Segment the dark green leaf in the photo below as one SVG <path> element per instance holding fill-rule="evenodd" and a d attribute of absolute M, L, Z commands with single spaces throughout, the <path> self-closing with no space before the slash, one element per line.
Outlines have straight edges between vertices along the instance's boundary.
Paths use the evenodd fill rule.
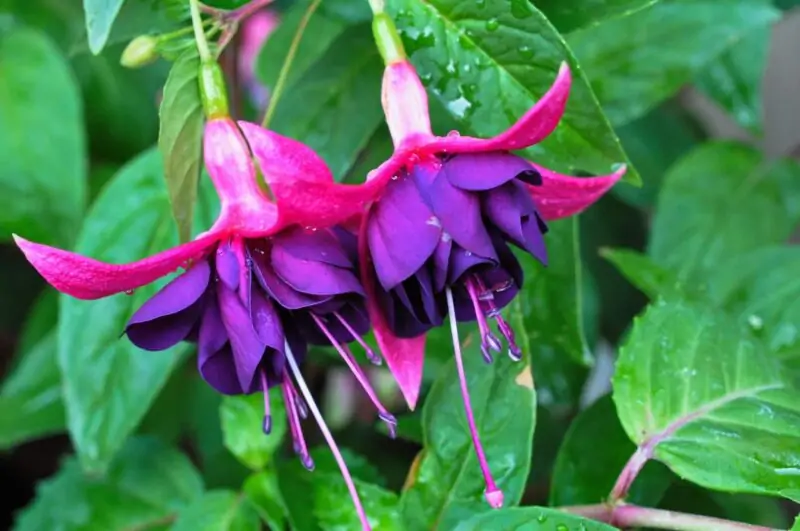
<path fill-rule="evenodd" d="M 271 462 L 275 453 L 282 443 L 287 427 L 286 417 L 280 392 L 277 388 L 270 391 L 270 397 L 272 421 L 272 432 L 267 436 L 263 431 L 264 407 L 264 397 L 259 393 L 247 396 L 224 396 L 220 409 L 220 416 L 225 445 L 232 454 L 245 465 L 254 470 L 261 470 Z"/>
<path fill-rule="evenodd" d="M 398 423 L 396 429 L 396 436 L 401 439 L 421 445 L 423 444 L 423 437 L 422 420 L 418 410 L 410 413 L 397 416 Z M 377 430 L 381 433 L 388 435 L 389 431 L 386 422 L 380 422 L 376 424 Z"/>
<path fill-rule="evenodd" d="M 762 133 L 762 124 L 763 110 L 761 86 L 767 63 L 771 34 L 771 28 L 765 26 L 752 32 L 703 69 L 695 79 L 695 84 L 706 94 L 719 104 L 738 124 L 752 132 L 758 134 Z"/>
<path fill-rule="evenodd" d="M 101 52 L 107 41 L 113 24 L 122 6 L 124 0 L 83 0 L 89 45 L 91 50 L 95 55 Z"/>
<path fill-rule="evenodd" d="M 657 104 L 674 94 L 707 64 L 752 32 L 761 30 L 778 18 L 778 12 L 765 0 L 741 0 L 733 5 L 715 0 L 663 0 L 649 9 L 590 28 L 577 31 L 569 35 L 568 41 L 592 83 L 597 95 L 612 123 L 622 125 L 642 115 Z"/>
<path fill-rule="evenodd" d="M 692 123 L 686 113 L 680 106 L 667 102 L 634 121 L 616 129 L 627 153 L 642 178 L 643 184 L 641 188 L 630 186 L 613 186 L 611 193 L 629 204 L 642 208 L 653 208 L 667 169 L 678 159 L 683 156 L 704 139 L 699 128 Z"/>
<path fill-rule="evenodd" d="M 502 132 L 533 106 L 550 87 L 562 62 L 567 60 L 573 68 L 574 81 L 566 111 L 558 128 L 542 143 L 525 151 L 529 157 L 546 166 L 567 173 L 579 170 L 606 175 L 614 164 L 626 162 L 627 158 L 577 63 L 561 37 L 543 15 L 525 0 L 506 2 L 464 2 L 460 0 L 399 0 L 390 4 L 397 12 L 395 19 L 402 34 L 406 48 L 418 70 L 422 80 L 435 97 L 441 100 L 450 112 L 469 133 L 488 137 Z M 638 174 L 631 168 L 626 175 L 628 182 L 639 183 Z"/>
<path fill-rule="evenodd" d="M 61 366 L 69 429 L 82 464 L 89 470 L 103 469 L 144 415 L 187 348 L 180 346 L 164 352 L 141 352 L 120 335 L 128 318 L 156 289 L 156 284 L 141 288 L 131 295 L 121 294 L 94 301 L 83 301 L 61 295 L 58 339 L 59 361 Z M 99 196 L 86 219 L 75 250 L 84 255 L 113 263 L 124 263 L 140 259 L 175 244 L 177 240 L 169 210 L 159 153 L 152 149 L 123 168 Z"/>
<path fill-rule="evenodd" d="M 423 416 L 424 445 L 423 456 L 415 473 L 410 479 L 410 486 L 402 496 L 403 514 L 406 528 L 412 530 L 452 529 L 459 521 L 475 514 L 492 510 L 483 497 L 485 485 L 474 451 L 465 415 L 456 368 L 452 362 L 443 368 L 424 405 Z M 481 341 L 474 336 L 477 332 L 470 328 L 471 334 L 464 335 L 464 365 L 477 427 L 497 486 L 503 491 L 506 507 L 518 504 L 524 489 L 531 462 L 536 401 L 529 357 L 518 363 L 511 362 L 507 356 L 499 356 L 490 366 L 484 362 L 479 347 Z"/>
<path fill-rule="evenodd" d="M 636 448 L 622 429 L 610 396 L 605 396 L 581 413 L 573 422 L 559 451 L 553 475 L 549 501 L 552 506 L 591 504 L 601 503 L 607 499 L 618 476 Z M 627 498 L 628 502 L 655 507 L 671 483 L 672 475 L 660 463 L 649 462 L 634 482 Z"/>
<path fill-rule="evenodd" d="M 540 9 L 560 32 L 565 33 L 582 27 L 595 25 L 607 19 L 626 16 L 653 5 L 659 0 L 592 0 L 579 2 L 559 0 L 533 0 L 536 7 Z"/>
<path fill-rule="evenodd" d="M 639 447 L 640 458 L 656 457 L 680 476 L 707 488 L 725 491 L 777 495 L 800 501 L 800 451 L 800 436 L 796 429 L 800 419 L 800 394 L 785 383 L 779 364 L 764 350 L 763 345 L 721 312 L 680 303 L 659 302 L 649 308 L 643 316 L 638 318 L 626 343 L 620 352 L 613 381 L 614 397 L 620 419 L 627 434 Z"/>
<path fill-rule="evenodd" d="M 282 16 L 281 22 L 264 44 L 256 61 L 255 72 L 261 82 L 271 89 L 275 86 L 286 56 L 299 26 L 312 0 L 293 1 L 292 7 Z M 291 65 L 291 69 L 287 78 L 286 89 L 290 88 L 296 80 L 303 76 L 312 65 L 329 49 L 331 45 L 347 26 L 343 21 L 328 15 L 323 9 L 318 9 L 309 20 Z"/>
<path fill-rule="evenodd" d="M 709 282 L 709 294 L 715 303 L 737 315 L 740 321 L 762 337 L 770 350 L 785 358 L 790 357 L 796 358 L 800 356 L 800 280 L 797 273 L 800 269 L 800 249 L 793 246 L 762 249 L 743 256 L 716 270 Z"/>
<path fill-rule="evenodd" d="M 305 470 L 296 459 L 278 466 L 278 485 L 287 510 L 291 528 L 297 531 L 341 531 L 360 528 L 360 524 L 348 491 L 337 465 L 325 447 L 311 451 L 316 467 L 312 475 Z M 370 470 L 371 466 L 361 457 L 344 451 L 345 460 L 354 478 L 359 495 L 374 531 L 398 531 L 406 529 L 401 524 L 397 495 L 374 484 L 364 475 L 373 476 L 374 472 Z"/>
<path fill-rule="evenodd" d="M 228 10 L 232 10 L 243 6 L 247 4 L 250 0 L 205 0 L 203 3 L 211 7 Z"/>
<path fill-rule="evenodd" d="M 58 295 L 57 291 L 47 290 L 41 293 L 37 299 L 33 307 L 28 314 L 23 328 L 18 338 L 17 349 L 18 353 L 24 353 L 30 350 L 39 344 L 39 342 L 45 339 L 49 332 L 55 329 L 58 317 Z"/>
<path fill-rule="evenodd" d="M 671 271 L 660 266 L 650 258 L 635 251 L 620 249 L 605 249 L 601 251 L 602 256 L 612 263 L 625 278 L 651 299 L 663 298 L 667 299 L 678 298 L 684 295 L 684 291 L 675 274 Z"/>
<path fill-rule="evenodd" d="M 46 37 L 34 31 L 21 29 L 4 32 L 0 39 L 0 158 L 3 162 L 3 170 L 0 176 L 0 239 L 8 239 L 13 231 L 35 241 L 67 245 L 73 241 L 84 211 L 86 191 L 85 143 L 79 92 L 68 65 L 54 45 Z"/>
<path fill-rule="evenodd" d="M 531 531 L 614 531 L 616 528 L 600 522 L 586 519 L 548 508 L 538 507 L 520 507 L 504 509 L 477 516 L 466 521 L 455 527 L 455 531 L 512 530 Z"/>
<path fill-rule="evenodd" d="M 0 389 L 0 448 L 7 448 L 24 441 L 63 431 L 66 427 L 61 385 L 61 376 L 58 368 L 55 332 L 50 332 L 28 351 L 24 353 L 19 365 L 7 378 Z"/>
<path fill-rule="evenodd" d="M 178 227 L 179 238 L 183 242 L 188 241 L 191 234 L 194 204 L 196 200 L 198 180 L 200 175 L 204 119 L 198 84 L 199 60 L 195 50 L 190 50 L 181 55 L 173 65 L 164 87 L 163 99 L 160 108 L 159 146 L 164 162 L 164 170 L 172 213 Z"/>
<path fill-rule="evenodd" d="M 380 93 L 382 65 L 378 51 L 373 42 L 368 23 L 349 28 L 332 42 L 327 50 L 282 96 L 270 128 L 280 133 L 301 141 L 316 150 L 329 165 L 337 179 L 341 179 L 371 138 L 382 121 L 383 116 L 380 104 Z"/>
<path fill-rule="evenodd" d="M 798 516 L 795 520 L 794 524 L 791 530 L 789 531 L 800 531 L 800 516 Z"/>
<path fill-rule="evenodd" d="M 285 519 L 286 509 L 279 490 L 277 480 L 277 474 L 273 471 L 263 471 L 248 477 L 243 486 L 244 491 L 252 505 L 256 508 L 262 520 L 268 525 L 270 529 L 285 529 Z"/>
<path fill-rule="evenodd" d="M 39 485 L 36 500 L 20 514 L 14 527 L 15 531 L 38 531 L 49 529 L 64 531 L 129 531 L 133 529 L 162 529 L 174 517 L 175 513 L 201 496 L 203 487 L 201 477 L 184 455 L 152 439 L 136 439 L 130 441 L 114 460 L 104 477 L 88 476 L 84 475 L 77 461 L 70 457 L 57 474 Z"/>
<path fill-rule="evenodd" d="M 794 161 L 769 162 L 754 148 L 734 143 L 719 142 L 702 145 L 682 159 L 670 169 L 661 192 L 653 225 L 649 254 L 657 263 L 666 268 L 672 268 L 680 281 L 706 276 L 743 253 L 788 239 L 799 217 L 798 207 L 800 168 Z"/>
<path fill-rule="evenodd" d="M 171 531 L 260 531 L 261 528 L 258 515 L 245 496 L 231 491 L 218 490 L 207 492 L 180 511 L 175 524 L 171 527 Z"/>

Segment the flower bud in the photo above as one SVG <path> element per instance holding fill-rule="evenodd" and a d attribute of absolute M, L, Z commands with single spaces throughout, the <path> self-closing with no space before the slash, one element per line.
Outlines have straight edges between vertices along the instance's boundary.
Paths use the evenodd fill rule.
<path fill-rule="evenodd" d="M 155 37 L 148 35 L 140 35 L 132 40 L 125 49 L 121 56 L 120 63 L 123 67 L 130 68 L 137 68 L 148 65 L 158 59 L 159 55 L 158 50 L 158 41 Z"/>

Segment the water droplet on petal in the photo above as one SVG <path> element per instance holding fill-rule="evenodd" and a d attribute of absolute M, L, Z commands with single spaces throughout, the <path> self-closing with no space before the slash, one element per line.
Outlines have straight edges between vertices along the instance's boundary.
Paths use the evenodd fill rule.
<path fill-rule="evenodd" d="M 447 133 L 448 138 L 449 137 L 458 137 L 460 136 L 460 132 L 456 130 L 452 130 Z"/>
<path fill-rule="evenodd" d="M 123 291 L 125 292 L 124 293 L 129 296 L 134 294 L 134 289 L 128 289 Z"/>

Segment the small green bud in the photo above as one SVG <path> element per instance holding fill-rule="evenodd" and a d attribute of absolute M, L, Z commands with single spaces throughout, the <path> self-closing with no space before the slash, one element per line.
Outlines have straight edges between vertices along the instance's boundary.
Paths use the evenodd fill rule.
<path fill-rule="evenodd" d="M 120 63 L 123 67 L 130 68 L 137 68 L 145 66 L 157 60 L 159 56 L 157 38 L 149 35 L 142 35 L 133 39 L 126 47 L 121 56 Z"/>
<path fill-rule="evenodd" d="M 228 107 L 227 92 L 224 77 L 221 68 L 214 60 L 206 62 L 201 62 L 199 74 L 199 85 L 202 103 L 205 114 L 208 119 L 213 119 L 225 117 L 229 116 Z"/>

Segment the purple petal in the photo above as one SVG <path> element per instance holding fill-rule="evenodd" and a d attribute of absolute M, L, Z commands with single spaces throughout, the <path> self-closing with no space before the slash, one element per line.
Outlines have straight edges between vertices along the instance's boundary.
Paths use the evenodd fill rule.
<path fill-rule="evenodd" d="M 487 152 L 485 153 L 461 153 L 446 161 L 443 165 L 442 172 L 451 184 L 463 190 L 476 191 L 490 190 L 510 181 L 516 177 L 530 184 L 541 184 L 541 177 L 528 161 L 512 154 L 500 152 Z"/>
<path fill-rule="evenodd" d="M 231 345 L 236 373 L 240 386 L 245 392 L 251 392 L 258 387 L 255 378 L 258 367 L 264 357 L 267 345 L 261 340 L 256 332 L 251 319 L 250 311 L 243 305 L 236 292 L 229 289 L 220 281 L 217 285 L 217 295 L 221 317 Z"/>
<path fill-rule="evenodd" d="M 543 234 L 547 229 L 546 225 L 539 216 L 533 201 L 524 185 L 515 182 L 511 182 L 485 193 L 483 200 L 483 206 L 484 212 L 490 221 L 518 246 L 526 250 L 545 265 L 548 261 Z"/>
<path fill-rule="evenodd" d="M 201 324 L 198 343 L 198 370 L 205 381 L 220 393 L 227 394 L 239 394 L 243 392 L 237 377 L 233 354 L 228 341 L 227 333 L 221 317 L 216 299 L 216 295 L 212 293 L 206 306 Z"/>
<path fill-rule="evenodd" d="M 481 217 L 479 195 L 462 190 L 454 186 L 440 173 L 435 175 L 428 171 L 417 171 L 416 166 L 413 177 L 426 201 L 440 223 L 443 230 L 452 237 L 455 242 L 466 249 L 474 253 L 487 258 L 496 258 L 487 232 Z"/>
<path fill-rule="evenodd" d="M 453 245 L 452 238 L 444 233 L 436 248 L 433 259 L 434 275 L 433 273 L 434 288 L 436 292 L 442 292 L 446 284 L 447 280 L 451 251 Z"/>
<path fill-rule="evenodd" d="M 252 291 L 251 296 L 250 318 L 254 329 L 261 342 L 269 348 L 280 352 L 284 346 L 284 336 L 279 316 L 269 299 L 257 288 Z"/>
<path fill-rule="evenodd" d="M 234 251 L 230 242 L 226 242 L 219 245 L 217 250 L 215 263 L 216 267 L 216 271 L 221 281 L 225 283 L 230 290 L 235 291 L 238 287 L 240 279 L 240 267 L 239 260 Z"/>
<path fill-rule="evenodd" d="M 353 264 L 335 234 L 329 230 L 309 230 L 296 227 L 280 233 L 273 238 L 273 247 L 279 247 L 284 252 L 300 260 L 318 262 L 345 268 L 352 268 Z"/>
<path fill-rule="evenodd" d="M 257 250 L 252 256 L 254 264 L 255 277 L 262 288 L 282 307 L 289 310 L 293 310 L 315 306 L 331 299 L 331 296 L 320 296 L 304 294 L 296 290 L 276 275 L 266 257 Z"/>
<path fill-rule="evenodd" d="M 458 283 L 462 276 L 469 272 L 475 272 L 482 269 L 493 266 L 497 263 L 497 260 L 491 260 L 477 255 L 464 249 L 457 245 L 454 245 L 450 257 L 450 265 L 448 273 L 448 284 L 454 284 Z"/>
<path fill-rule="evenodd" d="M 383 197 L 374 205 L 367 223 L 367 235 L 369 248 L 380 285 L 388 291 L 415 273 L 433 253 L 441 235 L 441 228 L 435 221 L 433 214 L 425 204 L 412 179 L 405 177 L 388 183 Z"/>
<path fill-rule="evenodd" d="M 284 281 L 296 290 L 305 294 L 316 295 L 336 295 L 348 293 L 363 294 L 363 289 L 353 271 L 321 262 L 301 259 L 287 252 L 283 247 L 274 246 L 271 251 L 271 260 L 274 272 Z"/>
<path fill-rule="evenodd" d="M 187 338 L 200 317 L 203 305 L 200 301 L 207 288 L 210 276 L 210 266 L 206 260 L 197 263 L 184 273 L 176 278 L 145 302 L 130 319 L 125 331 L 132 343 L 145 350 L 156 351 L 167 349 Z"/>

